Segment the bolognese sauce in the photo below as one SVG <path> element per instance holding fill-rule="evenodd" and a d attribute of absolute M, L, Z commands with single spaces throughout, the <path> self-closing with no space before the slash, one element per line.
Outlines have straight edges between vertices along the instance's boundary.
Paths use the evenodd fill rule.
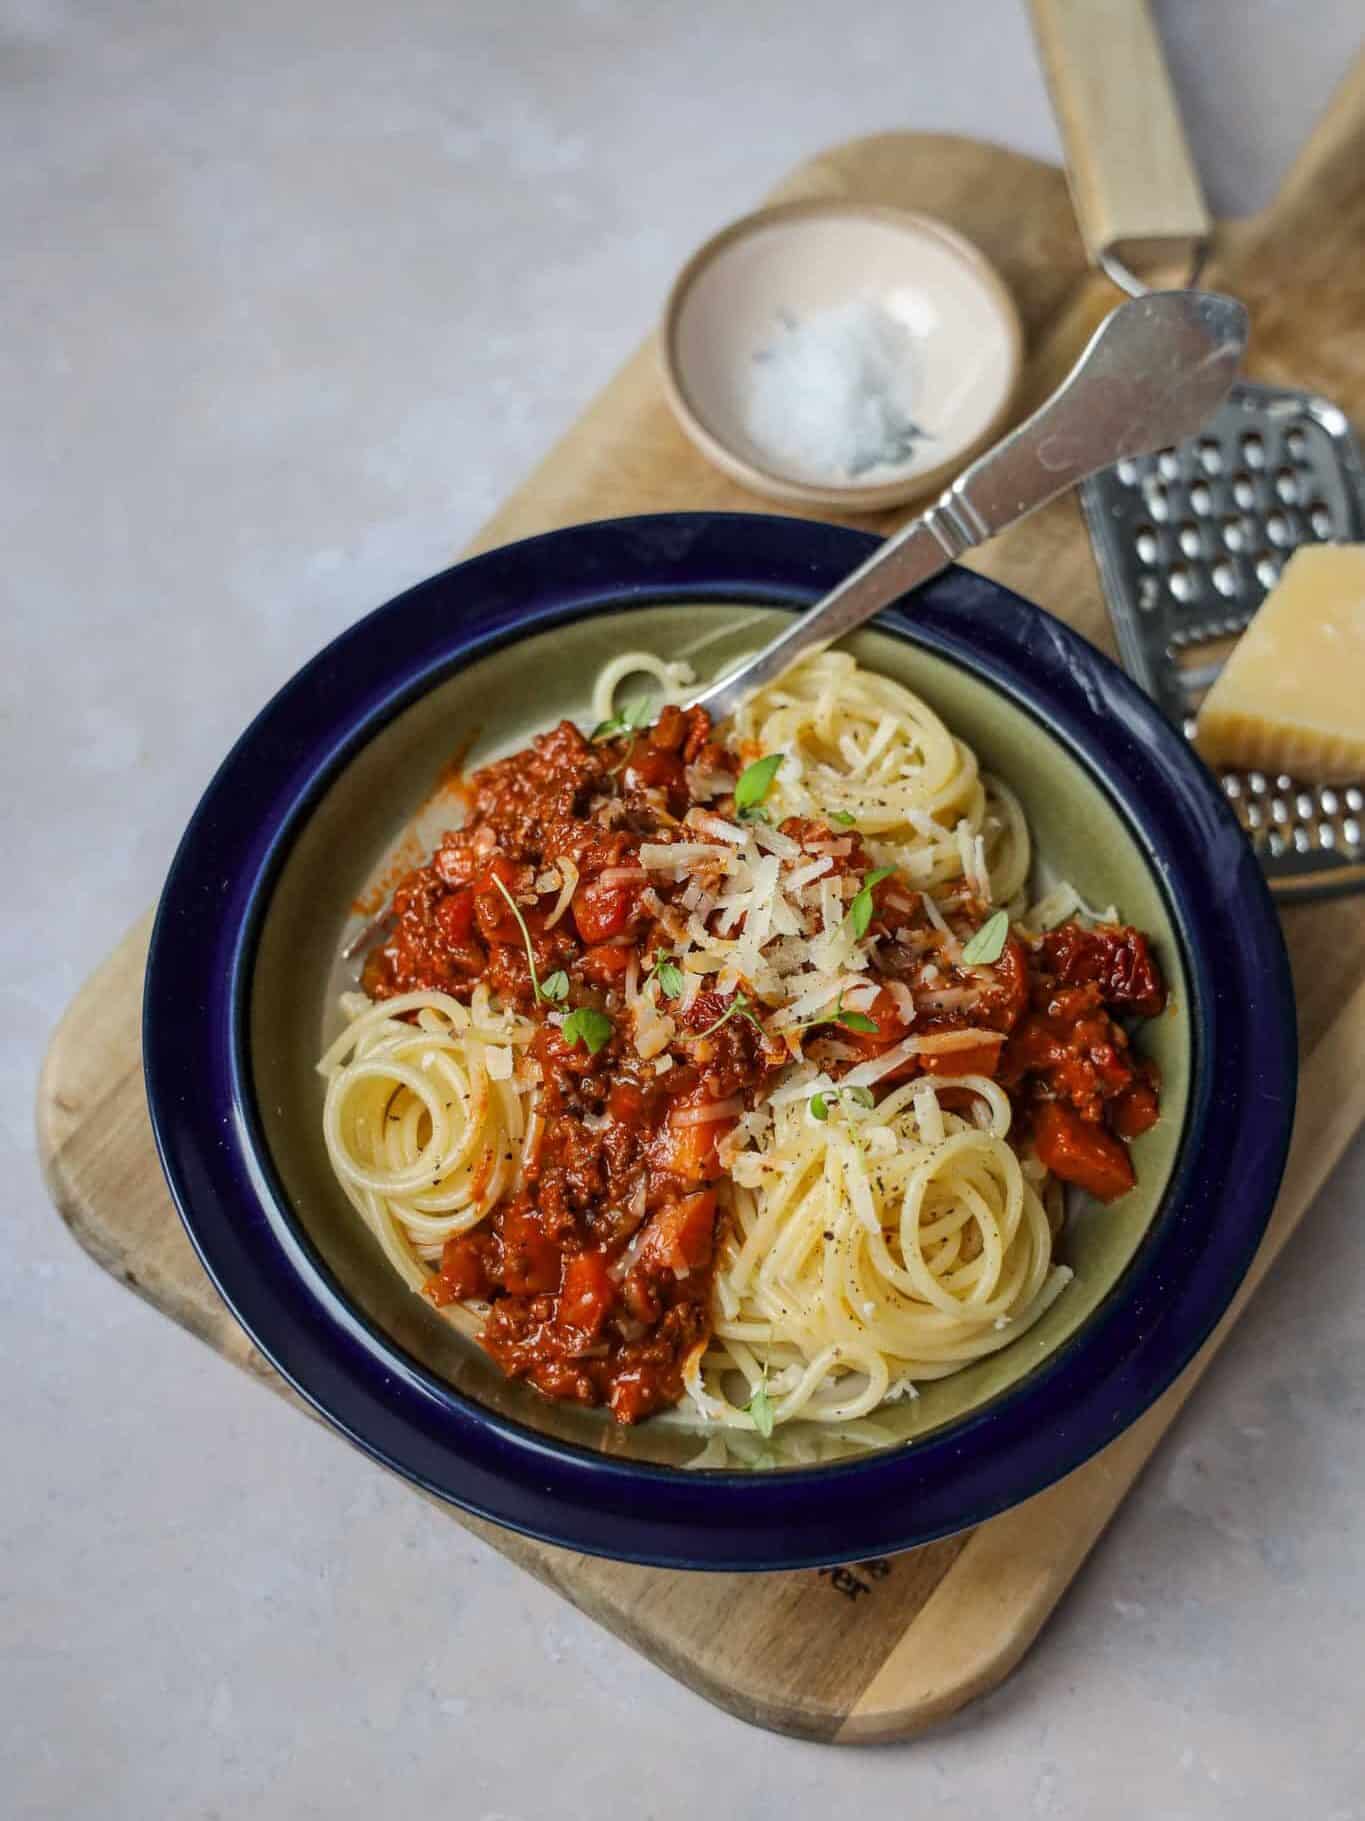
<path fill-rule="evenodd" d="M 514 1189 L 478 1227 L 449 1239 L 427 1293 L 435 1303 L 486 1302 L 481 1344 L 504 1369 L 551 1397 L 604 1406 L 629 1423 L 680 1399 L 685 1366 L 709 1336 L 725 1140 L 798 1052 L 743 989 L 682 988 L 673 956 L 686 918 L 687 876 L 661 879 L 641 862 L 642 846 L 685 840 L 689 811 L 735 818 L 740 762 L 715 739 L 705 712 L 665 707 L 652 729 L 619 731 L 593 742 L 568 721 L 468 779 L 469 817 L 394 890 L 382 938 L 365 961 L 362 986 L 374 1001 L 425 989 L 467 1000 L 479 983 L 535 1024 L 536 1130 Z M 837 1035 L 834 1076 L 915 1036 L 970 1029 L 980 1034 L 972 1048 L 910 1056 L 884 1077 L 990 1075 L 1010 1094 L 1020 1134 L 1054 1175 L 1110 1200 L 1134 1182 L 1128 1143 L 1157 1119 L 1159 1086 L 1152 1066 L 1133 1055 L 1127 1025 L 1162 1010 L 1166 989 L 1145 935 L 1129 927 L 1068 923 L 1035 938 L 1013 930 L 989 966 L 968 966 L 961 947 L 991 908 L 970 900 L 932 916 L 921 893 L 897 873 L 876 869 L 857 831 L 790 817 L 778 827 L 805 852 L 825 852 L 833 873 L 866 879 L 877 991 L 859 1017 L 812 1021 L 801 1036 Z M 645 986 L 662 1015 L 653 1045 L 633 1039 L 628 1001 Z M 933 957 L 934 992 L 922 992 L 926 952 Z"/>

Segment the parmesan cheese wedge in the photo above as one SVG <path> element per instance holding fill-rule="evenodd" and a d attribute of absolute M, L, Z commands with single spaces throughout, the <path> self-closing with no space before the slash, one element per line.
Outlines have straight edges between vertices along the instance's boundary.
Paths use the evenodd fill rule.
<path fill-rule="evenodd" d="M 1296 550 L 1202 703 L 1197 715 L 1195 745 L 1209 765 L 1290 774 L 1321 783 L 1348 781 L 1365 775 L 1365 545 L 1314 545 Z"/>

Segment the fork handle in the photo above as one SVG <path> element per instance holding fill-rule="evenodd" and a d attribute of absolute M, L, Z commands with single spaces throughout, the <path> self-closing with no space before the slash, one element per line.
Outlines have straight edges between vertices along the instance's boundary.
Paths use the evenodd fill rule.
<path fill-rule="evenodd" d="M 1132 273 L 1185 261 L 1193 283 L 1210 235 L 1210 221 L 1147 0 L 1030 0 L 1035 33 L 1065 150 L 1074 205 L 1089 258 L 1133 293 L 1146 287 Z"/>

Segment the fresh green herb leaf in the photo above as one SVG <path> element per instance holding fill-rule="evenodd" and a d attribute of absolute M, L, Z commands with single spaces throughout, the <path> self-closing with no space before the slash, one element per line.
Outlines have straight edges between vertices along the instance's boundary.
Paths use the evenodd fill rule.
<path fill-rule="evenodd" d="M 873 888 L 892 874 L 894 868 L 881 868 L 872 871 L 865 875 L 861 889 L 853 899 L 847 914 L 855 936 L 859 938 L 865 936 L 870 926 L 874 912 Z"/>
<path fill-rule="evenodd" d="M 822 1123 L 828 1120 L 831 1101 L 843 1100 L 867 1109 L 875 1107 L 875 1098 L 866 1086 L 855 1085 L 835 1087 L 813 1095 L 808 1103 L 813 1118 Z"/>
<path fill-rule="evenodd" d="M 745 1408 L 752 1418 L 755 1429 L 766 1439 L 772 1436 L 774 1425 L 774 1416 L 773 1405 L 768 1393 L 765 1379 L 751 1398 Z"/>
<path fill-rule="evenodd" d="M 781 753 L 767 755 L 749 765 L 741 774 L 736 784 L 734 795 L 736 809 L 742 814 L 747 811 L 751 811 L 767 797 L 785 755 Z"/>
<path fill-rule="evenodd" d="M 737 992 L 723 1014 L 711 1025 L 698 1034 L 700 1038 L 709 1037 L 721 1028 L 732 1018 L 738 1015 L 752 1023 L 762 1037 L 766 1037 L 766 1033 L 760 1021 L 749 1007 L 748 997 L 742 992 Z"/>
<path fill-rule="evenodd" d="M 568 973 L 561 969 L 550 974 L 539 986 L 540 997 L 546 1001 L 560 1002 L 567 998 L 569 987 Z"/>
<path fill-rule="evenodd" d="M 772 821 L 771 813 L 760 804 L 737 810 L 737 819 L 742 823 L 755 823 L 759 822 L 770 825 Z"/>
<path fill-rule="evenodd" d="M 594 1055 L 608 1043 L 613 1035 L 614 1027 L 610 1018 L 596 1009 L 585 1007 L 572 1012 L 565 1018 L 561 1028 L 565 1041 L 571 1044 L 582 1042 L 590 1055 Z"/>
<path fill-rule="evenodd" d="M 820 1012 L 802 1021 L 794 1028 L 805 1028 L 830 1023 L 836 1023 L 850 1030 L 876 1034 L 880 1027 L 867 1015 L 844 1007 L 842 992 L 836 1001 L 835 1009 L 830 1013 Z"/>
<path fill-rule="evenodd" d="M 1002 955 L 1009 932 L 1009 916 L 1003 908 L 993 913 L 964 946 L 962 957 L 964 963 L 970 965 L 981 965 L 994 963 Z"/>
<path fill-rule="evenodd" d="M 619 713 L 601 722 L 593 730 L 590 737 L 593 744 L 622 734 L 637 731 L 651 722 L 653 705 L 647 698 L 640 698 L 633 703 L 628 705 Z"/>
<path fill-rule="evenodd" d="M 683 972 L 679 965 L 669 957 L 656 957 L 649 977 L 656 979 L 661 993 L 667 998 L 673 999 L 679 997 L 683 994 L 685 983 Z"/>
<path fill-rule="evenodd" d="M 836 811 L 830 813 L 828 820 L 835 825 L 842 827 L 853 827 L 856 819 L 853 814 L 847 811 Z"/>
<path fill-rule="evenodd" d="M 509 906 L 521 932 L 534 995 L 537 1000 L 552 1000 L 566 997 L 568 989 L 567 977 L 560 971 L 550 977 L 550 981 L 543 986 L 537 977 L 530 933 L 523 914 L 501 878 L 494 874 L 493 881 Z M 562 990 L 551 992 L 547 990 L 550 984 L 558 981 L 563 981 Z"/>

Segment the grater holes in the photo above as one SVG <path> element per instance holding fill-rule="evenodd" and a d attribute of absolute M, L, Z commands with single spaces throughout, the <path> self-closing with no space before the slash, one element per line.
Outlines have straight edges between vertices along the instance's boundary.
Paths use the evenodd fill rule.
<path fill-rule="evenodd" d="M 1358 814 L 1365 809 L 1365 795 L 1359 787 L 1353 785 L 1346 788 L 1344 792 L 1344 798 L 1346 809 L 1354 814 Z"/>
<path fill-rule="evenodd" d="M 1226 598 L 1231 598 L 1238 593 L 1238 576 L 1234 565 L 1225 559 L 1214 564 L 1211 573 L 1211 579 L 1216 590 Z"/>
<path fill-rule="evenodd" d="M 1168 571 L 1167 584 L 1171 595 L 1178 603 L 1185 604 L 1195 599 L 1198 593 L 1198 576 L 1196 571 L 1183 564 L 1176 564 Z"/>
<path fill-rule="evenodd" d="M 1325 821 L 1318 824 L 1317 831 L 1318 845 L 1325 850 L 1331 850 L 1335 848 L 1336 842 L 1336 831 L 1333 823 Z"/>
<path fill-rule="evenodd" d="M 1190 487 L 1189 500 L 1191 508 L 1199 517 L 1206 517 L 1211 513 L 1213 505 L 1212 491 L 1205 481 L 1197 481 Z"/>
<path fill-rule="evenodd" d="M 1314 536 L 1321 541 L 1329 541 L 1333 534 L 1332 517 L 1329 508 L 1324 504 L 1320 503 L 1312 507 L 1309 517 L 1309 525 Z"/>
<path fill-rule="evenodd" d="M 1170 516 L 1170 506 L 1165 487 L 1161 480 L 1149 476 L 1143 483 L 1144 498 L 1149 515 L 1156 523 L 1164 523 Z"/>
<path fill-rule="evenodd" d="M 1115 476 L 1123 486 L 1132 486 L 1136 484 L 1140 475 L 1139 465 L 1131 458 L 1126 457 L 1119 460 L 1114 470 Z"/>
<path fill-rule="evenodd" d="M 1349 817 L 1344 820 L 1342 827 L 1343 844 L 1350 850 L 1359 850 L 1362 844 L 1362 829 L 1360 821 L 1354 817 Z"/>
<path fill-rule="evenodd" d="M 1256 493 L 1252 480 L 1245 474 L 1239 474 L 1233 479 L 1232 492 L 1234 503 L 1245 512 L 1250 510 L 1256 504 Z"/>
<path fill-rule="evenodd" d="M 1280 825 L 1286 825 L 1290 820 L 1289 808 L 1282 797 L 1276 795 L 1271 804 L 1271 817 L 1273 822 Z"/>
<path fill-rule="evenodd" d="M 1305 824 L 1309 823 L 1313 820 L 1315 812 L 1315 805 L 1312 797 L 1308 792 L 1300 790 L 1295 798 L 1294 806 L 1298 819 Z"/>
<path fill-rule="evenodd" d="M 1293 529 L 1288 516 L 1280 512 L 1273 512 L 1266 518 L 1266 532 L 1269 542 L 1278 548 L 1285 548 L 1293 544 Z"/>
<path fill-rule="evenodd" d="M 1255 522 L 1241 515 L 1231 515 L 1221 521 L 1221 530 L 1223 542 L 1228 550 L 1235 553 L 1248 549 L 1255 541 Z"/>
<path fill-rule="evenodd" d="M 1221 784 L 1225 795 L 1230 800 L 1235 802 L 1240 798 L 1242 789 L 1240 777 L 1235 773 L 1230 772 L 1222 775 Z"/>
<path fill-rule="evenodd" d="M 1267 789 L 1267 780 L 1264 774 L 1257 771 L 1252 771 L 1246 775 L 1246 785 L 1249 792 L 1254 796 L 1265 796 Z"/>
<path fill-rule="evenodd" d="M 1301 502 L 1301 492 L 1299 478 L 1290 467 L 1281 467 L 1277 472 L 1275 478 L 1275 492 L 1282 503 L 1291 507 Z"/>
<path fill-rule="evenodd" d="M 1192 559 L 1198 559 L 1203 553 L 1203 545 L 1199 527 L 1192 521 L 1187 520 L 1180 527 L 1178 533 L 1178 541 L 1180 549 L 1185 556 Z"/>
<path fill-rule="evenodd" d="M 1211 476 L 1219 476 L 1223 471 L 1223 454 L 1220 444 L 1214 439 L 1206 438 L 1199 443 L 1198 456 L 1199 463 L 1205 473 Z"/>
<path fill-rule="evenodd" d="M 1280 571 L 1280 558 L 1267 555 L 1259 559 L 1255 567 L 1256 579 L 1266 591 L 1273 587 L 1278 579 Z"/>
<path fill-rule="evenodd" d="M 1154 575 L 1144 574 L 1138 578 L 1136 595 L 1137 605 L 1142 612 L 1150 612 L 1156 608 L 1160 599 L 1160 583 Z"/>
<path fill-rule="evenodd" d="M 1264 442 L 1259 433 L 1249 432 L 1242 437 L 1241 444 L 1242 457 L 1247 469 L 1258 470 L 1266 466 L 1266 452 Z"/>
<path fill-rule="evenodd" d="M 1307 455 L 1307 438 L 1303 429 L 1295 427 L 1288 432 L 1285 441 L 1286 450 L 1291 459 L 1296 462 L 1303 462 Z"/>
<path fill-rule="evenodd" d="M 1292 840 L 1295 851 L 1300 854 L 1307 854 L 1312 848 L 1312 837 L 1308 829 L 1300 825 L 1293 830 Z"/>
<path fill-rule="evenodd" d="M 1266 842 L 1267 850 L 1272 857 L 1278 858 L 1283 857 L 1287 850 L 1287 843 L 1283 835 L 1273 829 L 1269 834 Z"/>
<path fill-rule="evenodd" d="M 1138 527 L 1135 535 L 1134 546 L 1139 559 L 1144 563 L 1151 565 L 1159 560 L 1161 553 L 1161 544 L 1158 534 L 1152 526 L 1144 524 Z"/>
<path fill-rule="evenodd" d="M 1318 793 L 1318 806 L 1323 814 L 1330 817 L 1334 817 L 1339 813 L 1340 803 L 1336 791 L 1329 787 L 1322 787 Z"/>

